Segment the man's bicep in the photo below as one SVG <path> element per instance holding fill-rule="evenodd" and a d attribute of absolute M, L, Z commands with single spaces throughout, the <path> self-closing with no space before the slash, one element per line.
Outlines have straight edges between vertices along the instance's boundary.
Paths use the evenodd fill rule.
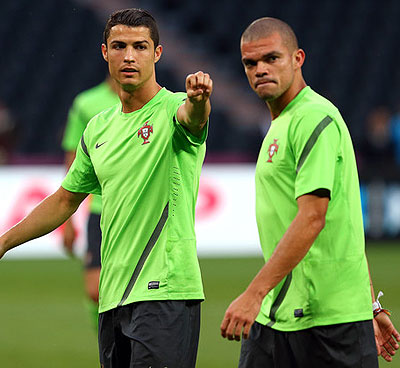
<path fill-rule="evenodd" d="M 313 214 L 318 217 L 325 218 L 329 203 L 329 197 L 321 197 L 312 193 L 308 193 L 297 198 L 297 202 L 299 211 L 303 211 L 306 213 Z"/>
<path fill-rule="evenodd" d="M 88 195 L 88 193 L 76 192 L 71 191 L 64 188 L 64 187 L 60 186 L 56 193 L 60 198 L 60 199 L 66 203 L 69 203 L 71 207 L 77 208 Z"/>

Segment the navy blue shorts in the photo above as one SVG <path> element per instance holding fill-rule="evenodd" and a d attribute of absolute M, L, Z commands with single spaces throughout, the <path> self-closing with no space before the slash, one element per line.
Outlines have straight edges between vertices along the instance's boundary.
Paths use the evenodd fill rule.
<path fill-rule="evenodd" d="M 200 328 L 200 300 L 188 300 L 186 301 L 154 301 L 136 302 L 104 312 L 99 314 L 99 349 L 101 366 L 105 368 L 166 368 L 195 368 Z"/>
<path fill-rule="evenodd" d="M 84 261 L 84 269 L 101 268 L 101 258 L 100 253 L 102 236 L 100 226 L 100 214 L 90 213 L 87 225 L 87 248 Z"/>
<path fill-rule="evenodd" d="M 257 367 L 272 368 L 378 368 L 378 362 L 372 320 L 366 321 L 314 327 L 309 329 L 291 332 L 278 331 L 255 322 L 250 331 L 249 339 L 243 339 L 240 357 L 239 368 L 253 368 Z"/>

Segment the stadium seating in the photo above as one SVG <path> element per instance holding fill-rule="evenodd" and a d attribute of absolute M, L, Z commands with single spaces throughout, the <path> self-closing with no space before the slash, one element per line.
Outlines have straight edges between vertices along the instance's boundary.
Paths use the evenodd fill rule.
<path fill-rule="evenodd" d="M 400 75 L 397 66 L 400 50 L 397 46 L 400 30 L 397 24 L 400 17 L 400 2 L 388 1 L 380 5 L 372 0 L 353 0 L 321 1 L 315 0 L 275 2 L 262 0 L 254 0 L 245 5 L 241 2 L 204 0 L 200 1 L 169 0 L 163 1 L 148 0 L 135 2 L 132 6 L 142 6 L 154 13 L 162 29 L 168 29 L 184 38 L 202 60 L 214 63 L 224 79 L 236 81 L 235 88 L 243 89 L 243 94 L 250 93 L 240 62 L 239 41 L 241 33 L 252 20 L 262 16 L 279 17 L 292 25 L 307 56 L 304 71 L 306 81 L 316 90 L 331 99 L 341 109 L 356 142 L 362 136 L 365 116 L 371 106 L 384 104 L 396 110 L 400 100 Z M 0 60 L 0 98 L 11 110 L 20 125 L 20 134 L 16 151 L 22 154 L 38 154 L 61 155 L 60 142 L 68 109 L 74 96 L 79 92 L 102 81 L 107 68 L 99 53 L 104 21 L 95 15 L 95 11 L 72 0 L 57 2 L 50 0 L 5 0 L 0 3 L 0 35 L 2 42 L 2 56 Z M 254 160 L 261 140 L 258 121 L 242 126 L 234 124 L 228 103 L 218 103 L 213 104 L 213 128 L 209 134 L 208 153 L 236 152 Z M 183 82 L 175 77 L 179 59 L 174 66 L 160 63 L 157 68 L 159 82 L 172 90 L 183 90 Z"/>

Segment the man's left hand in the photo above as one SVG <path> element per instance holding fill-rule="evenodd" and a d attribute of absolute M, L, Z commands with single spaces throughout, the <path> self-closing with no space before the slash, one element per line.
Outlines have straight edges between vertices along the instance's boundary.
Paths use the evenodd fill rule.
<path fill-rule="evenodd" d="M 386 361 L 390 362 L 392 361 L 392 357 L 397 352 L 395 351 L 399 349 L 400 335 L 394 327 L 388 315 L 383 312 L 381 312 L 373 319 L 373 323 L 376 343 L 378 354 L 382 356 Z"/>
<path fill-rule="evenodd" d="M 200 71 L 193 74 L 188 75 L 186 79 L 186 88 L 188 99 L 193 103 L 204 102 L 208 100 L 212 92 L 213 84 L 209 74 Z"/>

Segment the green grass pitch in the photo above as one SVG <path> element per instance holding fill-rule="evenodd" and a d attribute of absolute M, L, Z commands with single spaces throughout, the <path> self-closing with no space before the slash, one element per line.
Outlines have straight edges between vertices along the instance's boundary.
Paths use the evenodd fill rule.
<path fill-rule="evenodd" d="M 9 368 L 62 368 L 66 367 L 83 368 L 98 367 L 97 348 L 97 337 L 85 309 L 81 269 L 80 263 L 72 260 L 14 261 L 0 261 L 0 367 Z M 225 310 L 229 304 L 246 286 L 262 265 L 262 260 L 253 258 L 212 259 L 204 258 L 201 262 L 207 300 L 202 306 L 202 323 L 197 368 L 224 368 L 237 367 L 240 343 L 223 340 L 219 334 L 219 326 Z M 400 267 L 400 243 L 391 244 L 373 244 L 368 246 L 367 252 L 376 291 L 382 289 L 386 295 L 381 299 L 384 306 L 392 310 L 395 325 L 400 330 L 400 284 L 398 274 Z M 380 367 L 400 368 L 400 352 L 389 365 L 380 358 Z"/>

